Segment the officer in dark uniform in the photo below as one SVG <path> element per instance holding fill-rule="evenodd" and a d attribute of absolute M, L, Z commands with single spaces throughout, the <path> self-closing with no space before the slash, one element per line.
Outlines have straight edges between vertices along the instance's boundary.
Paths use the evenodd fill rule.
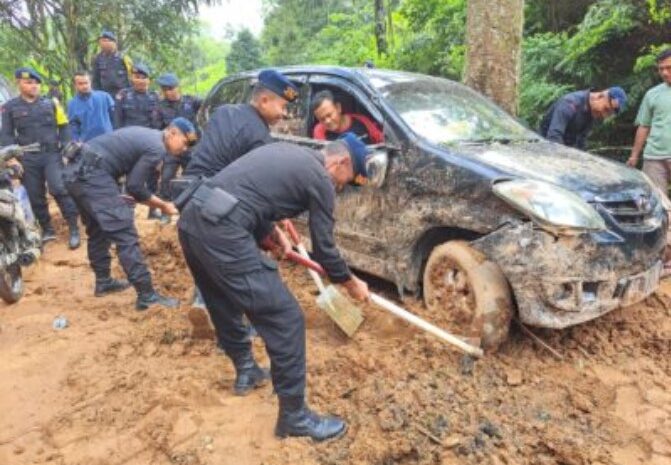
<path fill-rule="evenodd" d="M 211 178 L 194 182 L 175 203 L 183 209 L 178 224 L 178 233 L 187 263 L 210 311 L 221 345 L 236 367 L 235 392 L 241 395 L 264 383 L 268 374 L 255 362 L 242 318 L 245 314 L 264 341 L 270 358 L 273 386 L 279 397 L 279 414 L 275 432 L 278 437 L 307 436 L 319 441 L 341 435 L 346 429 L 345 422 L 336 417 L 319 416 L 305 405 L 305 382 L 306 375 L 304 318 L 300 306 L 281 280 L 275 263 L 259 250 L 257 242 L 271 234 L 286 252 L 291 245 L 273 222 L 298 215 L 307 210 L 315 259 L 323 266 L 332 282 L 343 284 L 353 298 L 365 301 L 369 295 L 367 285 L 352 274 L 336 248 L 333 236 L 335 190 L 353 181 L 357 175 L 366 176 L 365 160 L 366 148 L 351 132 L 344 141 L 332 142 L 321 152 L 292 144 L 279 142 L 255 149 Z"/>
<path fill-rule="evenodd" d="M 284 76 L 275 70 L 265 70 L 260 72 L 252 94 L 251 104 L 231 104 L 223 105 L 215 110 L 203 131 L 202 140 L 195 149 L 190 162 L 185 171 L 185 176 L 200 177 L 210 177 L 241 156 L 255 148 L 273 141 L 270 135 L 269 126 L 284 118 L 287 103 L 294 101 L 298 95 L 298 88 Z"/>
<path fill-rule="evenodd" d="M 94 57 L 92 64 L 92 70 L 93 79 L 92 84 L 94 89 L 106 91 L 113 99 L 120 90 L 130 86 L 130 81 L 129 77 L 132 69 L 132 60 L 128 57 L 118 51 L 117 44 L 117 38 L 111 31 L 103 30 L 99 38 L 99 45 L 102 51 Z"/>
<path fill-rule="evenodd" d="M 95 295 L 99 296 L 128 288 L 128 282 L 111 278 L 110 270 L 111 260 L 109 249 L 114 242 L 122 266 L 130 282 L 135 288 L 138 295 L 135 309 L 144 310 L 155 303 L 171 308 L 179 306 L 176 299 L 160 295 L 154 289 L 149 271 L 145 265 L 134 223 L 134 209 L 128 202 L 136 201 L 170 214 L 178 213 L 173 204 L 162 200 L 149 192 L 146 186 L 147 179 L 161 161 L 166 151 L 174 156 L 181 156 L 197 139 L 195 128 L 188 120 L 177 118 L 163 131 L 135 126 L 125 128 L 93 138 L 85 144 L 66 168 L 66 184 L 82 215 L 88 237 L 88 257 L 96 278 Z M 122 176 L 126 176 L 126 191 L 130 197 L 122 195 L 117 180 Z"/>
<path fill-rule="evenodd" d="M 150 80 L 150 71 L 146 65 L 138 63 L 132 66 L 132 87 L 126 88 L 121 90 L 116 94 L 115 107 L 115 116 L 114 127 L 117 129 L 129 126 L 141 126 L 149 128 L 160 129 L 159 110 L 159 101 L 158 94 L 154 91 L 149 90 Z"/>
<path fill-rule="evenodd" d="M 184 117 L 193 123 L 197 129 L 196 116 L 198 111 L 202 103 L 201 99 L 188 95 L 181 95 L 178 78 L 173 73 L 168 73 L 160 76 L 157 80 L 158 85 L 161 87 L 162 97 L 159 108 L 160 124 L 160 128 L 167 127 L 173 119 L 180 117 Z M 168 156 L 164 159 L 161 171 L 159 191 L 159 195 L 164 199 L 170 199 L 170 181 L 175 178 L 180 167 L 184 170 L 191 158 L 190 153 L 188 153 L 183 156 L 178 158 Z"/>
<path fill-rule="evenodd" d="M 21 161 L 24 169 L 23 183 L 28 193 L 31 205 L 43 231 L 43 242 L 55 240 L 55 235 L 47 205 L 45 182 L 51 194 L 55 199 L 69 227 L 70 232 L 69 245 L 72 250 L 80 246 L 80 236 L 77 220 L 78 216 L 76 206 L 64 187 L 62 177 L 62 163 L 60 150 L 70 139 L 68 120 L 58 101 L 40 96 L 41 76 L 33 68 L 19 68 L 15 74 L 20 95 L 6 103 L 2 108 L 2 127 L 0 131 L 0 146 L 15 144 L 24 145 L 39 142 L 42 148 L 39 152 L 26 154 Z"/>

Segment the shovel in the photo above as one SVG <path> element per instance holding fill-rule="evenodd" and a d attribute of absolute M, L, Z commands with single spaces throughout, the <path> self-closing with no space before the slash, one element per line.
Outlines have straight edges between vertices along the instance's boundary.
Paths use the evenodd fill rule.
<path fill-rule="evenodd" d="M 371 293 L 371 301 L 379 307 L 401 318 L 419 328 L 432 334 L 442 340 L 457 347 L 467 354 L 477 357 L 482 357 L 484 353 L 482 349 L 466 342 L 462 339 L 422 319 L 392 302 L 374 293 Z M 309 268 L 311 276 L 313 272 L 321 283 L 321 279 L 318 274 L 325 274 L 322 266 L 306 257 L 305 260 L 310 261 Z M 332 286 L 323 291 L 317 301 L 322 298 L 329 298 L 329 289 L 331 288 L 340 295 L 340 298 L 347 300 Z M 292 225 L 288 228 L 288 232 L 292 235 L 290 229 L 294 226 Z M 303 246 L 303 250 L 307 253 Z M 285 228 L 287 227 L 285 222 Z"/>
<path fill-rule="evenodd" d="M 324 274 L 323 268 L 317 263 L 311 260 L 307 251 L 302 243 L 299 235 L 294 226 L 289 219 L 283 222 L 286 231 L 297 248 L 299 253 L 299 257 L 294 257 L 287 254 L 287 258 L 295 262 L 308 268 L 308 272 L 315 283 L 319 291 L 317 302 L 318 307 L 326 313 L 348 337 L 352 337 L 364 320 L 361 310 L 357 307 L 348 299 L 333 285 L 325 286 L 319 274 Z"/>

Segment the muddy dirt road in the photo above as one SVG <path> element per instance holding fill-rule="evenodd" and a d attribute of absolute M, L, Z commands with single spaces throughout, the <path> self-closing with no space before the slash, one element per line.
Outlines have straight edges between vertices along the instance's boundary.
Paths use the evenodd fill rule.
<path fill-rule="evenodd" d="M 307 312 L 309 401 L 315 408 L 344 415 L 351 426 L 345 439 L 320 445 L 299 439 L 277 441 L 272 437 L 277 405 L 269 386 L 240 399 L 231 394 L 232 367 L 211 341 L 191 339 L 186 303 L 178 312 L 154 309 L 144 313 L 135 312 L 133 291 L 102 299 L 92 297 L 93 276 L 86 263 L 84 249 L 70 253 L 61 242 L 49 244 L 42 262 L 27 271 L 27 296 L 16 306 L 0 306 L 0 464 L 111 465 L 183 465 L 406 464 L 671 465 L 671 282 L 666 282 L 658 293 L 639 305 L 613 313 L 597 321 L 561 332 L 537 331 L 538 335 L 564 355 L 560 361 L 517 329 L 498 354 L 473 363 L 451 349 L 370 307 L 366 311 L 367 319 L 353 340 L 347 341 L 314 304 L 313 287 L 301 269 L 283 268 L 283 274 Z M 139 220 L 143 244 L 160 289 L 189 301 L 192 282 L 184 267 L 173 229 Z M 66 315 L 71 326 L 58 332 L 51 328 L 55 316 Z M 406 300 L 414 310 L 428 316 L 417 302 Z M 258 356 L 265 362 L 261 341 L 255 341 Z"/>

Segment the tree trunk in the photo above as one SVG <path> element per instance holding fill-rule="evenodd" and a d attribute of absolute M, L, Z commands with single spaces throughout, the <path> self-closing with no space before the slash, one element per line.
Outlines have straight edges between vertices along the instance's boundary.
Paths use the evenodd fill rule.
<path fill-rule="evenodd" d="M 468 0 L 466 46 L 466 64 L 464 74 L 465 84 L 486 95 L 511 114 L 516 115 L 518 108 L 518 98 L 521 70 L 522 50 L 521 52 L 524 12 L 524 0 Z"/>
<path fill-rule="evenodd" d="M 388 50 L 386 32 L 386 22 L 387 18 L 385 13 L 384 0 L 375 0 L 374 4 L 375 12 L 375 36 L 378 56 L 386 55 Z"/>

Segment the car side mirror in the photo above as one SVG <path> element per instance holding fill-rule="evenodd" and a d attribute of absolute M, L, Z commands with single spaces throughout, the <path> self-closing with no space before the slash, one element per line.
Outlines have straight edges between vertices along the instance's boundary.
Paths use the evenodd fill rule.
<path fill-rule="evenodd" d="M 366 161 L 366 169 L 368 174 L 367 185 L 378 188 L 382 187 L 386 178 L 389 161 L 389 156 L 387 151 L 383 149 L 376 149 L 367 156 Z"/>

